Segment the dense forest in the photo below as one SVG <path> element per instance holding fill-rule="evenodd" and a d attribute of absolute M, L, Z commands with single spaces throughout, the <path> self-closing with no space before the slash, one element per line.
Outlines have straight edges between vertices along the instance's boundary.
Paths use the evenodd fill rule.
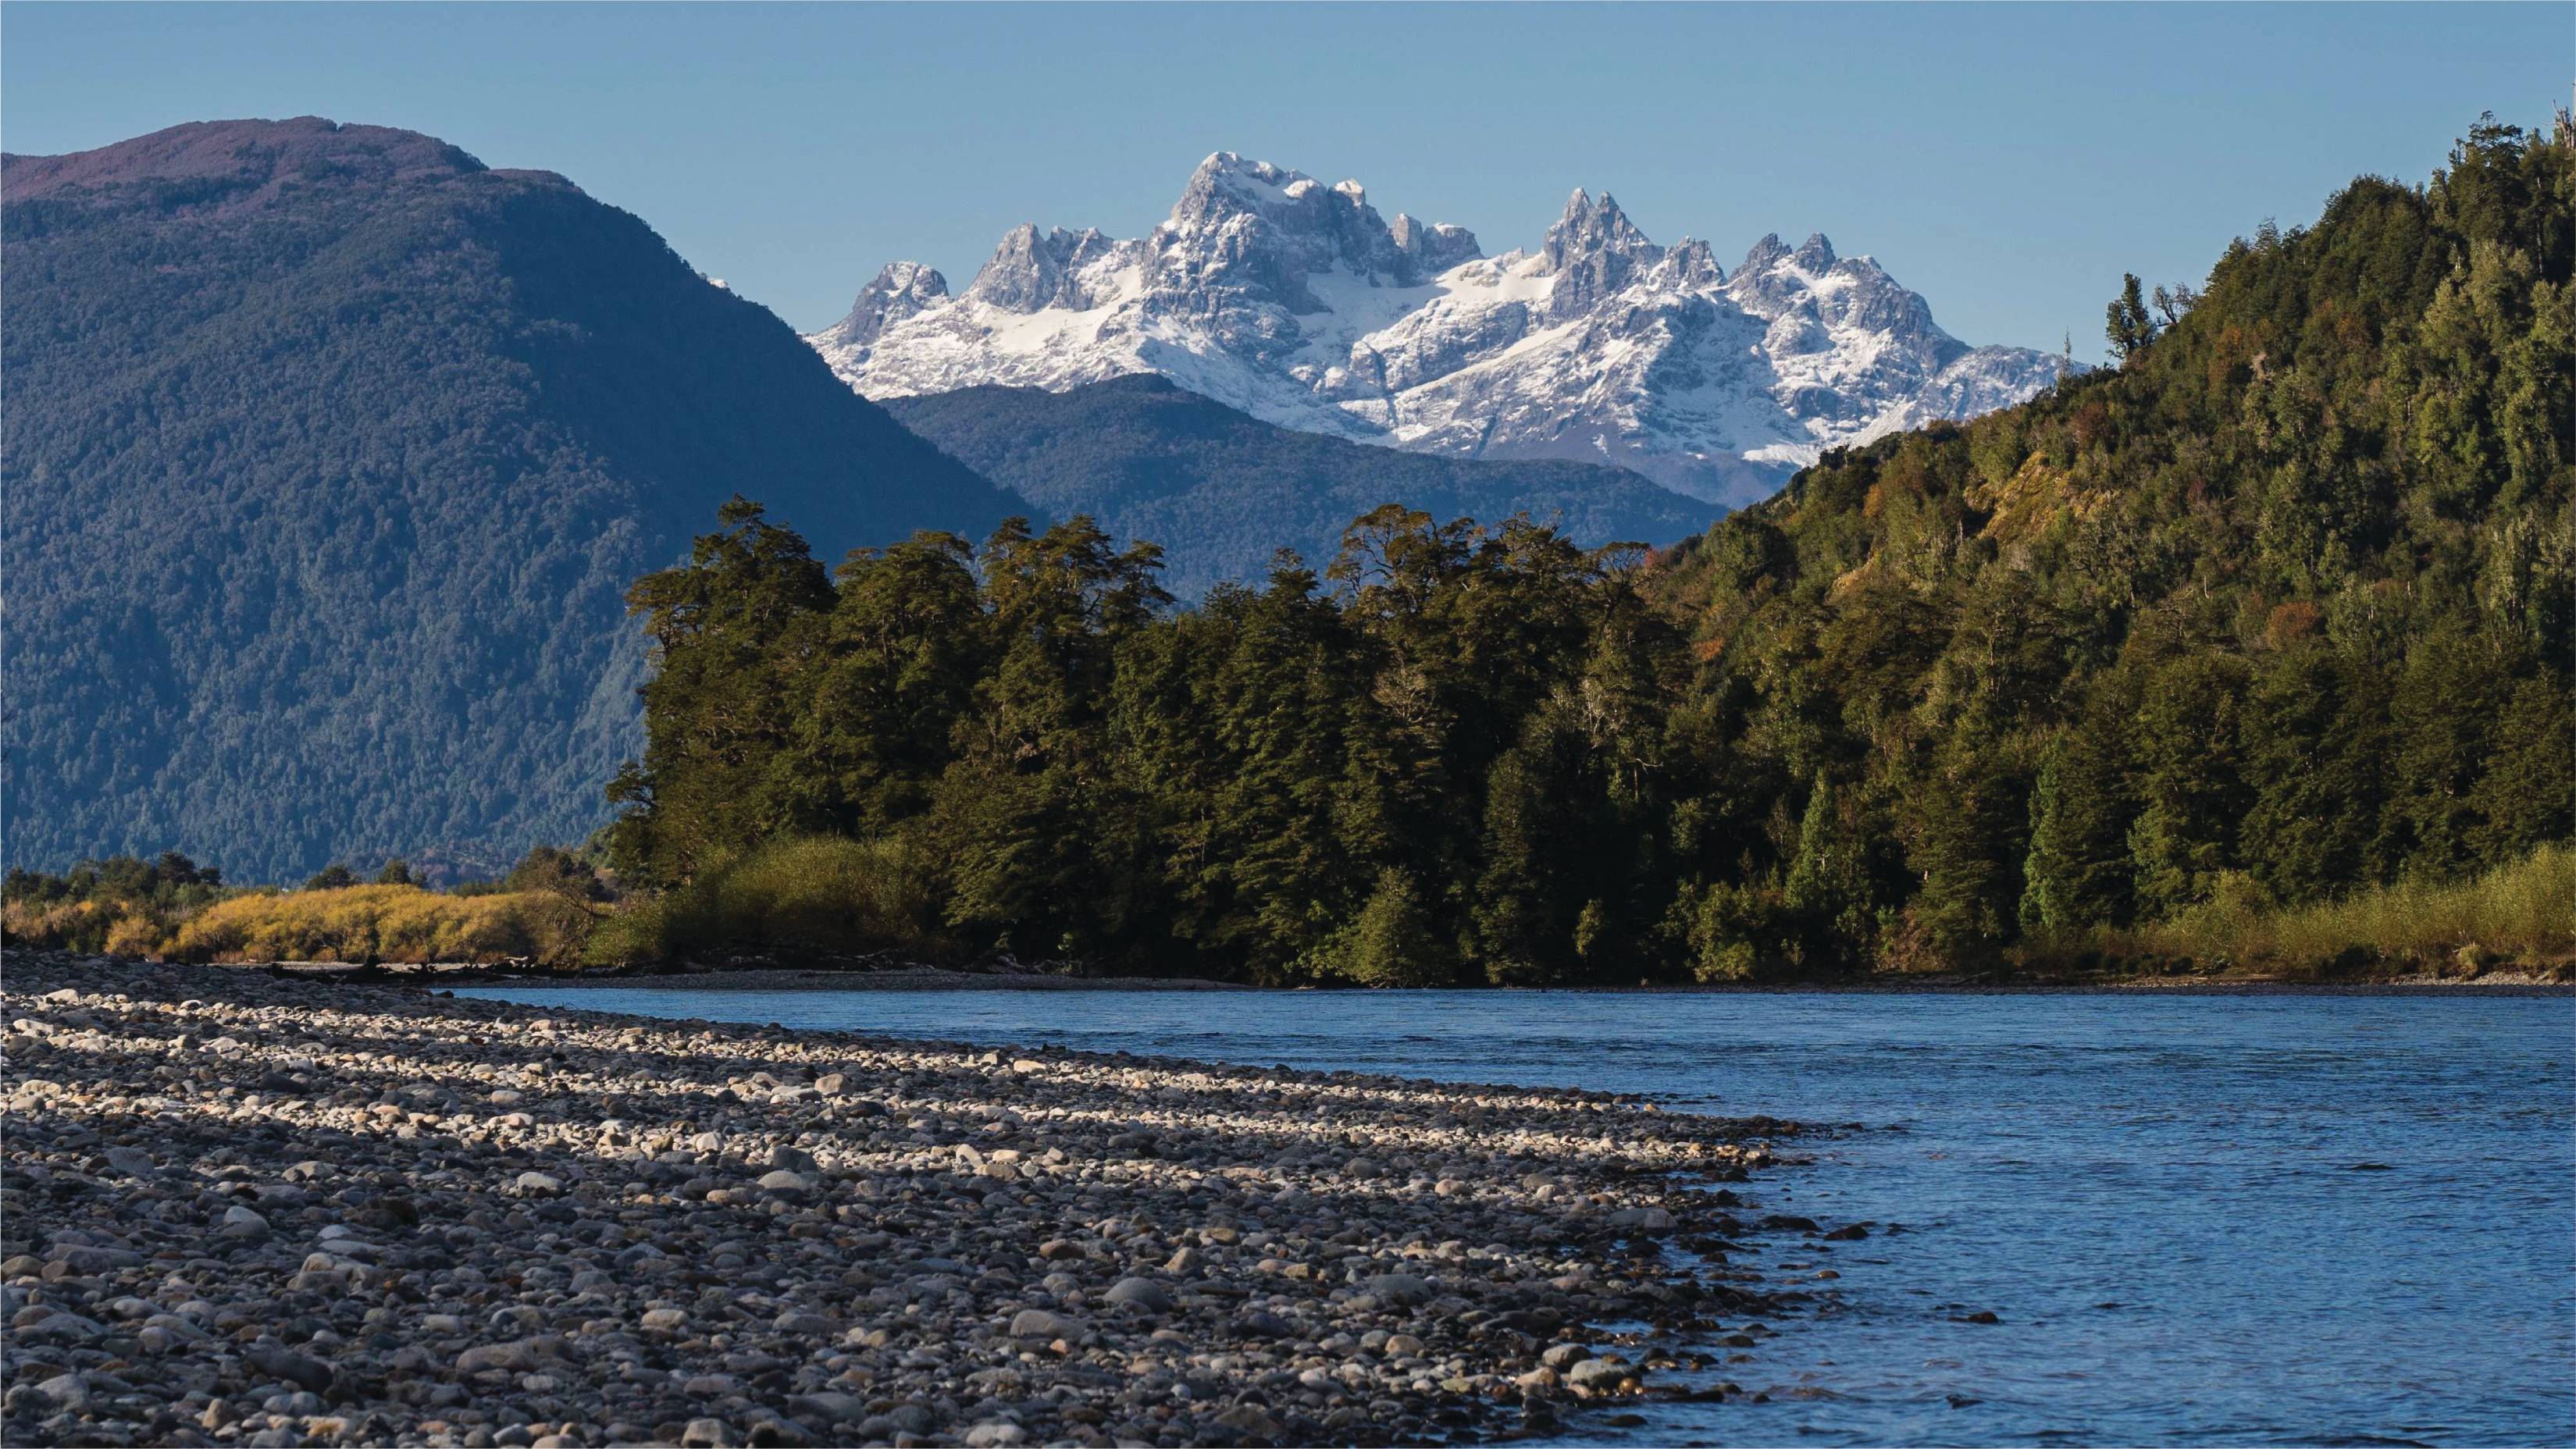
<path fill-rule="evenodd" d="M 87 854 L 178 847 L 253 879 L 295 879 L 341 855 L 500 869 L 532 841 L 577 839 L 607 818 L 598 785 L 641 740 L 633 690 L 646 665 L 620 597 L 637 573 L 669 563 L 726 496 L 753 487 L 837 547 L 930 527 L 985 529 L 1022 506 L 854 396 L 776 316 L 703 280 L 642 222 L 543 172 L 496 171 L 425 135 L 311 119 L 187 125 L 90 152 L 0 161 L 8 287 L 0 445 L 0 556 L 9 614 L 0 769 L 10 862 L 58 869 Z"/>
<path fill-rule="evenodd" d="M 1852 959 L 1980 949 L 2171 917 L 2222 899 L 2298 904 L 2401 878 L 2450 879 L 2515 859 L 2571 832 L 2571 417 L 2576 417 L 2576 166 L 2565 124 L 2547 141 L 2484 121 L 2425 189 L 2359 179 L 2305 232 L 2262 231 L 2228 248 L 2201 290 L 2128 287 L 2107 320 L 2120 368 L 2071 379 L 2031 405 L 1827 459 L 1770 504 L 1729 520 L 1669 561 L 1652 587 L 1686 619 L 1735 779 L 1726 838 L 1741 845 L 1742 937 L 1759 951 L 1818 944 Z"/>
<path fill-rule="evenodd" d="M 904 425 L 1056 518 L 1087 514 L 1114 536 L 1152 539 L 1165 548 L 1162 585 L 1183 600 L 1196 600 L 1218 582 L 1258 584 L 1281 546 L 1318 560 L 1331 557 L 1349 520 L 1391 498 L 1439 517 L 1528 515 L 1587 545 L 1621 541 L 1667 545 L 1705 529 L 1723 510 L 1665 489 L 1623 469 L 1561 460 L 1471 460 L 1405 452 L 1277 427 L 1152 375 L 1133 375 L 1054 392 L 989 386 L 884 401 Z"/>
<path fill-rule="evenodd" d="M 872 882 L 843 924 L 855 937 L 1270 981 L 1493 982 L 1723 978 L 2030 959 L 2201 910 L 2312 904 L 2376 886 L 2457 881 L 2528 858 L 2571 833 L 2571 399 L 2576 399 L 2576 142 L 2482 122 L 2426 187 L 2359 179 L 2307 230 L 2263 229 L 2230 247 L 2199 288 L 2129 286 L 2107 321 L 2120 362 L 2009 411 L 1828 456 L 1781 494 L 1659 558 L 1582 547 L 1525 520 L 1479 526 L 1390 505 L 1358 519 L 1320 574 L 1284 556 L 1263 583 L 1169 610 L 1151 545 L 1121 546 L 1088 520 L 1002 528 L 979 549 L 935 533 L 825 569 L 799 535 L 738 500 L 685 565 L 645 578 L 629 595 L 657 644 L 645 756 L 612 787 L 626 808 L 608 843 L 622 880 L 682 901 L 744 871 Z"/>

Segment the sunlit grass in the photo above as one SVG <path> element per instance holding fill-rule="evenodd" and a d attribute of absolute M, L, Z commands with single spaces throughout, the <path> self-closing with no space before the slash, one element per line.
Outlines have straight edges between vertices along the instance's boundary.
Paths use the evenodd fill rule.
<path fill-rule="evenodd" d="M 2271 906 L 2242 881 L 2223 882 L 2213 900 L 2165 923 L 2107 932 L 2073 945 L 2085 953 L 2123 961 L 2186 958 L 2204 966 L 2301 971 L 2399 966 L 2544 965 L 2576 960 L 2576 847 L 2552 843 L 2527 858 L 2460 883 L 2404 882 L 2365 890 L 2335 901 L 2294 908 Z M 2068 951 L 2033 952 L 2035 963 L 2062 964 Z"/>
<path fill-rule="evenodd" d="M 526 894 L 495 894 L 459 897 L 408 886 L 368 885 L 337 889 L 251 894 L 219 902 L 184 923 L 161 949 L 171 958 L 197 961 L 486 962 L 551 954 L 555 946 L 547 902 Z"/>

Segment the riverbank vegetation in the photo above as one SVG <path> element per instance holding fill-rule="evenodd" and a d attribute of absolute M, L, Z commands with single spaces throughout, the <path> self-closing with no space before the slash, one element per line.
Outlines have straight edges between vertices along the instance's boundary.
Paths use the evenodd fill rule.
<path fill-rule="evenodd" d="M 2427 187 L 2356 180 L 2308 231 L 2264 229 L 2228 249 L 2202 286 L 2124 294 L 2108 330 L 2122 361 L 2006 412 L 1829 454 L 1783 492 L 1664 557 L 1579 547 L 1527 521 L 1446 522 L 1390 504 L 1356 521 L 1321 574 L 1284 555 L 1266 583 L 1171 611 L 1151 544 L 1120 545 L 1086 520 L 1004 527 L 980 548 L 934 533 L 825 569 L 797 534 L 739 500 L 686 563 L 641 581 L 629 597 L 656 641 L 646 754 L 612 789 L 628 808 L 606 842 L 620 879 L 690 918 L 740 861 L 789 841 L 847 841 L 856 937 L 1254 981 L 1561 982 L 1754 978 L 2003 964 L 2029 943 L 2095 937 L 2207 956 L 2226 932 L 2393 931 L 2357 916 L 2527 862 L 2545 876 L 2576 819 L 2571 702 L 2571 399 L 2576 399 L 2576 172 L 2565 127 L 2550 140 L 2482 123 Z M 2549 932 L 2481 947 L 2562 953 Z"/>
<path fill-rule="evenodd" d="M 2025 968 L 2246 972 L 2317 977 L 2392 975 L 2475 976 L 2498 964 L 2558 967 L 2576 960 L 2576 848 L 2553 842 L 2528 857 L 2456 882 L 2413 880 L 2368 888 L 2343 898 L 2296 906 L 2276 904 L 2250 875 L 2238 874 L 2221 879 L 2209 898 L 2168 921 L 2121 929 L 2100 928 L 2066 940 L 2034 940 L 2013 956 Z"/>
<path fill-rule="evenodd" d="M 250 893 L 218 903 L 182 925 L 157 953 L 176 960 L 323 960 L 363 962 L 486 962 L 545 954 L 551 944 L 519 895 L 449 896 L 406 885 L 363 885 L 307 891 Z"/>
<path fill-rule="evenodd" d="M 378 963 L 527 961 L 568 966 L 581 962 L 592 928 L 609 909 L 610 892 L 596 870 L 566 852 L 540 847 L 500 881 L 469 882 L 442 892 L 416 884 L 401 861 L 386 862 L 368 883 L 344 866 L 329 867 L 297 890 L 227 886 L 218 871 L 170 851 L 151 863 L 129 858 L 82 862 L 61 876 L 12 869 L 0 889 L 0 938 L 10 947 L 202 962 L 303 960 Z"/>
<path fill-rule="evenodd" d="M 945 931 L 923 872 L 912 864 L 901 841 L 808 836 L 775 840 L 711 865 L 665 892 L 644 896 L 601 922 L 587 944 L 588 959 L 602 965 L 653 964 L 734 954 L 854 955 L 888 951 L 917 964 L 955 961 L 961 952 Z"/>
<path fill-rule="evenodd" d="M 12 868 L 0 882 L 0 939 L 13 946 L 130 955 L 154 953 L 184 921 L 240 891 L 224 885 L 219 868 L 200 865 L 175 850 L 148 862 L 131 856 L 81 862 L 60 876 Z"/>

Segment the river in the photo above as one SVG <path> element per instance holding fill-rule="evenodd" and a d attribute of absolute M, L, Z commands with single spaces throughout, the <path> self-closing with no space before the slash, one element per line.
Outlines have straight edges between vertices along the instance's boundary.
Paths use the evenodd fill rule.
<path fill-rule="evenodd" d="M 1640 1443 L 1893 1443 L 2554 1444 L 2576 1440 L 2576 999 L 2563 994 L 2340 995 L 1605 993 L 745 992 L 504 986 L 460 993 L 558 1006 L 990 1043 L 1052 1043 L 1084 1049 L 1646 1093 L 1674 1108 L 1779 1116 L 1843 1129 L 1789 1144 L 1807 1162 L 1756 1178 L 1761 1210 L 1883 1225 L 1861 1243 L 1755 1240 L 1774 1285 L 1813 1288 L 1818 1297 L 1720 1375 L 1769 1400 L 1654 1407 L 1643 1426 L 1582 1436 Z"/>

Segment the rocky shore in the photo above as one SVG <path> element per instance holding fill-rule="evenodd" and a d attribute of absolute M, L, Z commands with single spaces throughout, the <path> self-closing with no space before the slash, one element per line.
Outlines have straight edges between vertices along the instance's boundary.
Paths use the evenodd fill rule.
<path fill-rule="evenodd" d="M 812 969 L 777 966 L 688 971 L 606 971 L 554 972 L 535 969 L 485 967 L 464 963 L 362 967 L 341 963 L 277 963 L 280 969 L 340 983 L 426 985 L 435 989 L 492 985 L 537 985 L 551 989 L 568 988 L 762 992 L 910 991 L 1096 991 L 1253 992 L 1264 988 L 1195 978 L 1083 976 L 1026 971 L 970 971 L 921 966 L 871 966 L 865 969 Z"/>
<path fill-rule="evenodd" d="M 12 952 L 5 963 L 6 1144 L 0 1198 L 9 1444 L 1199 1444 L 1432 1442 L 1558 1431 L 1654 1388 L 1658 1370 L 1715 1365 L 1688 1344 L 1753 1346 L 1769 1302 L 1725 1262 L 1741 1182 L 1787 1125 L 1685 1116 L 1597 1096 L 1048 1051 L 1015 1052 L 463 1002 L 420 990 Z"/>

